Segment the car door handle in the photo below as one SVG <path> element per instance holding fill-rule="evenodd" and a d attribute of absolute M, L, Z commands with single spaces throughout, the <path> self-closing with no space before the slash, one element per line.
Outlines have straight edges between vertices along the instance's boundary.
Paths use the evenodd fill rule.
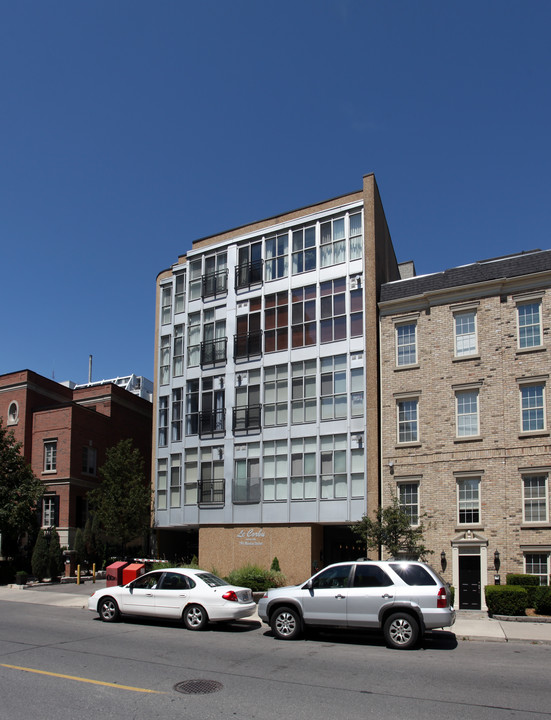
<path fill-rule="evenodd" d="M 386 593 L 382 595 L 382 598 L 389 599 L 387 598 L 392 598 L 393 596 L 393 595 Z"/>
<path fill-rule="evenodd" d="M 337 599 L 344 599 L 347 597 L 341 594 L 338 594 L 334 597 Z"/>
<path fill-rule="evenodd" d="M 185 598 L 187 596 L 186 593 L 180 593 L 179 596 Z"/>

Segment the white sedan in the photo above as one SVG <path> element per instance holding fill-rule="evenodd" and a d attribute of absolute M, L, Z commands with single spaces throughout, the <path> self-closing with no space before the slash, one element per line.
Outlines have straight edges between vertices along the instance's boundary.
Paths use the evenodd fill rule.
<path fill-rule="evenodd" d="M 191 630 L 202 630 L 209 621 L 231 621 L 251 616 L 256 612 L 256 606 L 250 589 L 231 585 L 211 573 L 199 569 L 179 568 L 168 568 L 161 570 L 155 570 L 139 577 L 124 586 L 111 586 L 95 592 L 89 598 L 88 609 L 99 614 L 102 621 L 113 622 L 119 619 L 121 615 L 138 615 L 169 619 L 182 619 L 186 627 Z"/>

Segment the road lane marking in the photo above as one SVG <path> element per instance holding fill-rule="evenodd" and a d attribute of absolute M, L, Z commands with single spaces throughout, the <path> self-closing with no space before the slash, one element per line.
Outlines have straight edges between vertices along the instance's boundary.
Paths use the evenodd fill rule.
<path fill-rule="evenodd" d="M 93 684 L 125 690 L 144 693 L 161 694 L 166 694 L 161 691 L 157 691 L 150 689 L 141 688 L 100 681 L 81 677 L 57 673 L 30 668 L 0 663 L 0 667 L 19 670 L 26 672 L 44 675 L 86 683 Z"/>

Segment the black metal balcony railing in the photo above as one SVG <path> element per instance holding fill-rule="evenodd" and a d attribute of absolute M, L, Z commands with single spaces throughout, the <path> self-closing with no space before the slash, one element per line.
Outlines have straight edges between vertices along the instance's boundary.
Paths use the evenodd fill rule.
<path fill-rule="evenodd" d="M 200 362 L 202 366 L 221 363 L 225 363 L 227 360 L 227 339 L 226 337 L 211 341 L 201 342 L 201 353 Z"/>
<path fill-rule="evenodd" d="M 246 359 L 254 356 L 258 356 L 262 354 L 262 330 L 251 332 L 246 334 L 234 335 L 234 359 Z"/>
<path fill-rule="evenodd" d="M 246 480 L 233 478 L 232 497 L 232 502 L 235 504 L 251 504 L 260 502 L 260 478 L 247 478 Z"/>
<path fill-rule="evenodd" d="M 204 411 L 199 413 L 199 435 L 221 434 L 225 432 L 225 409 L 221 409 L 219 410 Z"/>
<path fill-rule="evenodd" d="M 198 502 L 201 504 L 224 504 L 225 498 L 225 480 L 203 480 L 199 483 L 198 494 Z"/>
<path fill-rule="evenodd" d="M 227 294 L 228 284 L 228 269 L 224 270 L 202 276 L 202 288 L 201 293 L 202 299 Z"/>
<path fill-rule="evenodd" d="M 252 430 L 261 428 L 261 421 L 262 405 L 254 405 L 250 406 L 233 408 L 233 431 L 235 432 Z"/>
<path fill-rule="evenodd" d="M 237 289 L 243 289 L 255 284 L 261 284 L 263 281 L 263 261 L 261 260 L 256 261 L 240 265 L 235 269 L 235 285 Z"/>

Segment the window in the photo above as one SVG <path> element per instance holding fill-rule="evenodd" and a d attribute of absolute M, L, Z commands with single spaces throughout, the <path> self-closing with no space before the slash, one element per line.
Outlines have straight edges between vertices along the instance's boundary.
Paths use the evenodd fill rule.
<path fill-rule="evenodd" d="M 418 525 L 419 521 L 419 487 L 418 483 L 400 483 L 398 486 L 398 493 L 399 503 L 404 512 L 408 515 L 411 525 Z"/>
<path fill-rule="evenodd" d="M 351 491 L 352 497 L 364 497 L 366 492 L 365 477 L 365 463 L 363 442 L 363 435 L 360 435 L 361 440 L 358 444 L 362 447 L 352 448 L 350 452 L 351 456 Z"/>
<path fill-rule="evenodd" d="M 292 274 L 298 274 L 316 269 L 316 238 L 315 227 L 301 228 L 292 232 Z"/>
<path fill-rule="evenodd" d="M 346 339 L 346 278 L 338 278 L 340 279 L 331 280 L 320 284 L 320 338 L 322 343 L 336 341 Z"/>
<path fill-rule="evenodd" d="M 265 352 L 270 352 L 288 349 L 288 328 L 289 322 L 288 293 L 286 291 L 275 294 L 265 296 Z"/>
<path fill-rule="evenodd" d="M 203 324 L 203 341 L 201 347 L 201 356 L 200 361 L 201 365 L 209 365 L 226 362 L 226 347 L 227 343 L 226 334 L 226 323 L 225 319 L 215 319 L 215 314 L 214 310 L 204 311 Z"/>
<path fill-rule="evenodd" d="M 343 434 L 341 435 L 327 436 L 321 436 L 321 499 L 335 499 L 347 497 L 347 470 L 346 466 L 347 442 L 347 435 Z"/>
<path fill-rule="evenodd" d="M 182 313 L 185 309 L 185 287 L 186 277 L 185 273 L 181 273 L 175 277 L 175 313 Z"/>
<path fill-rule="evenodd" d="M 522 385 L 520 389 L 521 397 L 521 424 L 522 432 L 532 432 L 545 430 L 544 384 Z"/>
<path fill-rule="evenodd" d="M 518 341 L 520 349 L 524 349 L 541 346 L 542 342 L 541 313 L 541 301 L 521 303 L 517 305 L 518 325 Z"/>
<path fill-rule="evenodd" d="M 258 241 L 239 247 L 238 252 L 238 264 L 236 270 L 236 289 L 247 288 L 254 284 L 262 283 L 262 243 Z"/>
<path fill-rule="evenodd" d="M 524 557 L 525 563 L 525 572 L 528 574 L 537 575 L 539 578 L 540 585 L 545 586 L 549 585 L 549 555 L 548 551 L 543 553 L 525 553 Z"/>
<path fill-rule="evenodd" d="M 228 275 L 227 264 L 227 254 L 225 252 L 205 258 L 205 274 L 202 280 L 202 298 L 213 297 L 227 293 L 227 279 Z"/>
<path fill-rule="evenodd" d="M 480 478 L 475 477 L 463 478 L 457 480 L 458 504 L 458 518 L 459 524 L 476 524 L 480 523 Z"/>
<path fill-rule="evenodd" d="M 288 273 L 288 232 L 286 231 L 271 238 L 266 239 L 265 244 L 266 259 L 265 268 L 266 281 L 274 280 L 280 278 L 287 277 Z"/>
<path fill-rule="evenodd" d="M 188 367 L 198 366 L 200 362 L 200 334 L 201 330 L 200 317 L 200 312 L 188 314 L 188 329 L 187 352 L 187 363 Z"/>
<path fill-rule="evenodd" d="M 224 504 L 225 498 L 224 467 L 224 460 L 219 458 L 220 454 L 217 448 L 209 447 L 202 450 L 201 465 L 201 476 L 199 492 L 199 502 L 205 504 Z"/>
<path fill-rule="evenodd" d="M 43 497 L 42 506 L 42 527 L 57 527 L 59 524 L 59 504 L 60 498 L 56 495 L 47 495 Z"/>
<path fill-rule="evenodd" d="M 162 288 L 161 293 L 161 313 L 162 325 L 171 323 L 172 309 L 172 285 L 167 285 Z"/>
<path fill-rule="evenodd" d="M 352 368 L 350 372 L 351 408 L 351 417 L 362 417 L 364 413 L 364 393 L 365 385 L 363 368 Z"/>
<path fill-rule="evenodd" d="M 55 472 L 57 468 L 57 440 L 48 440 L 44 442 L 44 472 Z"/>
<path fill-rule="evenodd" d="M 316 344 L 316 285 L 312 285 L 305 287 L 292 290 L 292 347 L 295 348 L 314 345 Z"/>
<path fill-rule="evenodd" d="M 547 486 L 548 480 L 548 475 L 539 475 L 523 476 L 523 494 L 524 522 L 548 522 L 548 490 Z"/>
<path fill-rule="evenodd" d="M 199 379 L 187 381 L 186 390 L 186 435 L 193 435 L 198 433 L 199 425 Z"/>
<path fill-rule="evenodd" d="M 393 582 L 384 571 L 383 569 L 376 565 L 359 564 L 355 567 L 353 587 L 363 588 L 380 587 L 387 587 L 393 584 Z"/>
<path fill-rule="evenodd" d="M 271 367 L 266 367 L 264 377 L 264 426 L 287 425 L 288 421 L 288 364 Z"/>
<path fill-rule="evenodd" d="M 157 468 L 157 510 L 167 510 L 167 489 L 168 467 L 168 461 L 165 457 L 161 459 L 158 459 Z"/>
<path fill-rule="evenodd" d="M 426 586 L 437 585 L 436 581 L 423 566 L 406 563 L 392 563 L 391 567 L 396 574 L 409 586 Z"/>
<path fill-rule="evenodd" d="M 417 335 L 416 331 L 417 323 L 407 323 L 396 325 L 396 363 L 398 367 L 417 364 Z"/>
<path fill-rule="evenodd" d="M 287 485 L 288 467 L 287 440 L 272 441 L 265 442 L 263 450 L 263 499 L 266 501 L 279 501 L 287 499 Z"/>
<path fill-rule="evenodd" d="M 340 565 L 328 568 L 320 572 L 312 581 L 312 589 L 316 589 L 320 590 L 325 589 L 340 589 L 348 587 L 350 572 L 352 565 Z"/>
<path fill-rule="evenodd" d="M 170 379 L 170 349 L 171 339 L 169 335 L 161 336 L 160 357 L 160 384 L 163 385 L 168 384 Z"/>
<path fill-rule="evenodd" d="M 15 400 L 9 404 L 8 413 L 8 420 L 7 425 L 13 425 L 18 423 L 19 415 L 19 409 L 18 404 Z"/>
<path fill-rule="evenodd" d="M 362 229 L 362 216 L 361 212 L 350 215 L 349 219 L 350 227 L 350 239 L 349 243 L 350 247 L 350 260 L 358 259 L 362 257 L 363 244 Z"/>
<path fill-rule="evenodd" d="M 397 402 L 398 443 L 405 443 L 418 442 L 419 437 L 418 422 L 418 398 L 404 399 Z"/>
<path fill-rule="evenodd" d="M 189 301 L 201 298 L 202 280 L 202 259 L 198 259 L 190 262 L 189 269 L 190 280 L 189 285 Z"/>
<path fill-rule="evenodd" d="M 350 290 L 350 337 L 358 337 L 362 336 L 364 332 L 363 321 L 363 291 L 361 287 L 361 279 L 357 279 L 356 282 L 360 284 L 360 286 Z"/>
<path fill-rule="evenodd" d="M 455 341 L 455 357 L 462 357 L 477 354 L 477 338 L 476 315 L 476 311 L 470 310 L 468 311 L 454 313 Z"/>
<path fill-rule="evenodd" d="M 479 427 L 478 390 L 469 390 L 467 391 L 460 391 L 456 392 L 456 433 L 457 437 L 479 436 Z"/>
<path fill-rule="evenodd" d="M 172 394 L 172 408 L 171 431 L 171 442 L 181 442 L 182 438 L 182 425 L 183 413 L 182 404 L 183 406 L 182 398 L 183 392 L 182 388 L 174 388 Z"/>
<path fill-rule="evenodd" d="M 235 472 L 233 486 L 233 503 L 256 503 L 260 502 L 260 443 L 249 443 L 244 449 L 245 458 L 235 459 Z"/>
<path fill-rule="evenodd" d="M 296 500 L 302 500 L 315 499 L 317 495 L 316 459 L 317 453 L 317 442 L 315 437 L 309 438 L 300 438 L 291 440 L 291 499 Z"/>
<path fill-rule="evenodd" d="M 91 447 L 83 447 L 82 452 L 82 472 L 89 475 L 95 476 L 96 472 L 97 450 Z"/>
<path fill-rule="evenodd" d="M 262 351 L 261 308 L 261 297 L 249 299 L 248 313 L 237 316 L 237 333 L 234 338 L 234 358 L 248 359 L 252 357 L 261 355 Z"/>
<path fill-rule="evenodd" d="M 158 419 L 158 445 L 161 447 L 167 446 L 168 440 L 168 396 L 159 396 Z"/>
<path fill-rule="evenodd" d="M 292 424 L 297 424 L 311 422 L 315 422 L 317 418 L 317 402 L 316 387 L 317 361 L 314 359 L 301 362 L 292 363 Z"/>
<path fill-rule="evenodd" d="M 200 435 L 217 433 L 221 433 L 225 431 L 225 398 L 224 379 L 219 377 L 202 378 L 201 407 L 199 430 Z"/>
<path fill-rule="evenodd" d="M 321 420 L 343 419 L 347 417 L 347 355 L 340 355 L 335 357 L 321 358 Z"/>
<path fill-rule="evenodd" d="M 258 430 L 261 426 L 260 380 L 260 370 L 252 370 L 248 372 L 243 372 L 240 376 L 242 384 L 236 388 L 235 401 L 235 405 L 233 413 L 233 431 L 239 431 Z"/>
<path fill-rule="evenodd" d="M 174 328 L 173 351 L 173 377 L 182 376 L 184 372 L 184 325 L 176 325 Z"/>
<path fill-rule="evenodd" d="M 321 223 L 320 230 L 321 234 L 320 261 L 321 268 L 344 262 L 346 253 L 345 224 L 345 217 L 340 217 Z"/>
<path fill-rule="evenodd" d="M 181 505 L 181 454 L 171 455 L 170 462 L 170 508 L 179 508 Z"/>
<path fill-rule="evenodd" d="M 188 505 L 193 504 L 197 504 L 198 498 L 198 450 L 195 448 L 187 448 L 185 453 L 184 476 L 184 504 Z"/>

